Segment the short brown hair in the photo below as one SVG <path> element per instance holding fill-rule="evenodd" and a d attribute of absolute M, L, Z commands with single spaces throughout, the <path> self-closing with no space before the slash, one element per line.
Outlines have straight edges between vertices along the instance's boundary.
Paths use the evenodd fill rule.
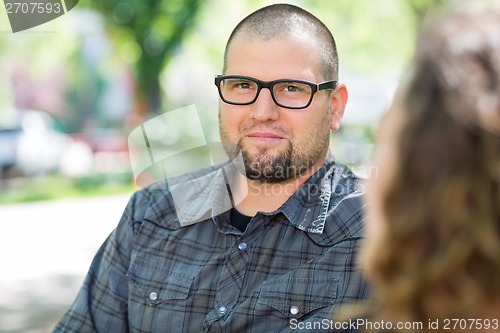
<path fill-rule="evenodd" d="M 309 12 L 299 7 L 288 4 L 276 4 L 264 7 L 252 13 L 242 20 L 234 29 L 231 34 L 225 47 L 223 73 L 226 73 L 227 61 L 227 55 L 231 42 L 237 34 L 243 33 L 247 36 L 268 40 L 287 36 L 295 31 L 305 30 L 311 33 L 312 38 L 317 38 L 319 50 L 319 57 L 321 58 L 322 70 L 325 80 L 338 80 L 338 57 L 336 45 L 333 35 L 326 25 L 315 16 Z"/>

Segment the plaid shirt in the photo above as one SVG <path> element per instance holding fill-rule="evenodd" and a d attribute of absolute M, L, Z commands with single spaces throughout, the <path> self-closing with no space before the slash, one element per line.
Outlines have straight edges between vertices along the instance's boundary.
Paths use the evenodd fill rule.
<path fill-rule="evenodd" d="M 344 166 L 330 160 L 277 210 L 271 213 L 256 213 L 243 233 L 231 225 L 226 182 L 220 181 L 223 168 L 208 173 L 204 180 L 182 190 L 185 199 L 195 200 L 183 209 L 174 203 L 172 191 L 152 187 L 136 192 L 130 201 L 119 224 L 96 254 L 84 283 L 74 303 L 53 332 L 289 332 L 312 326 L 326 332 L 334 326 L 328 323 L 341 303 L 364 298 L 367 287 L 355 260 L 362 234 L 362 206 L 357 178 Z M 180 222 L 179 214 L 185 216 Z"/>

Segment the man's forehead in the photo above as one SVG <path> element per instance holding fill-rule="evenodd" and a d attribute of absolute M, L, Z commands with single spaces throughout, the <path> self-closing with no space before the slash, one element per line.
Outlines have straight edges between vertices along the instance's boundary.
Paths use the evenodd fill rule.
<path fill-rule="evenodd" d="M 321 75 L 321 60 L 315 48 L 315 42 L 309 39 L 303 40 L 297 36 L 282 38 L 263 39 L 258 37 L 240 36 L 232 41 L 228 50 L 226 61 L 226 70 L 232 74 L 252 76 L 256 75 L 261 79 L 268 79 L 268 80 L 288 77 L 312 81 L 318 79 Z"/>
<path fill-rule="evenodd" d="M 236 50 L 242 46 L 251 44 L 255 46 L 264 44 L 273 45 L 277 47 L 287 45 L 294 45 L 298 48 L 303 48 L 308 52 L 315 52 L 317 47 L 319 46 L 318 40 L 316 40 L 308 33 L 302 30 L 295 31 L 291 31 L 285 34 L 268 36 L 263 36 L 249 32 L 249 33 L 241 32 L 234 36 L 228 47 L 228 53 L 230 54 L 233 49 Z"/>

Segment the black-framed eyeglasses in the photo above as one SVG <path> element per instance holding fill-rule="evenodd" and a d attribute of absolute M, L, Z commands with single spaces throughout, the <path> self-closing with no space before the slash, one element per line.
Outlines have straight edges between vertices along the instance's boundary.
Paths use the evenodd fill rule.
<path fill-rule="evenodd" d="M 217 86 L 221 99 L 226 103 L 236 105 L 248 105 L 254 103 L 257 99 L 262 88 L 266 88 L 270 90 L 273 101 L 278 105 L 284 108 L 295 109 L 300 109 L 307 108 L 310 104 L 315 93 L 322 90 L 331 90 L 336 88 L 337 81 L 326 81 L 319 84 L 301 80 L 289 79 L 282 79 L 271 81 L 262 81 L 251 77 L 235 75 L 219 75 L 215 77 L 215 85 Z"/>

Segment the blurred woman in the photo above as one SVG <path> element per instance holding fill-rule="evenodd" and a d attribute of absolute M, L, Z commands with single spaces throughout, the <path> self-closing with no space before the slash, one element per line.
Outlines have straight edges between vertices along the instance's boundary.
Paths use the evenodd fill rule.
<path fill-rule="evenodd" d="M 373 284 L 374 296 L 381 305 L 378 319 L 397 323 L 421 322 L 423 331 L 500 331 L 500 18 L 499 5 L 481 6 L 475 1 L 450 10 L 427 22 L 421 33 L 412 69 L 397 93 L 394 103 L 381 122 L 377 147 L 373 162 L 378 168 L 378 175 L 367 182 L 367 199 L 369 203 L 367 230 L 368 236 L 362 256 L 362 263 Z"/>

